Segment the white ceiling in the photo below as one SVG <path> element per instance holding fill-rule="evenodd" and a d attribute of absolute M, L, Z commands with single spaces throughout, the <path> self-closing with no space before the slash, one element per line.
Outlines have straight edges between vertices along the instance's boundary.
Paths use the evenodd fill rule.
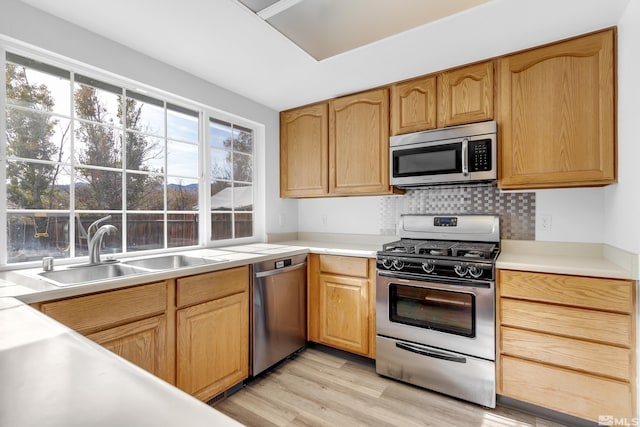
<path fill-rule="evenodd" d="M 408 30 L 482 4 L 491 0 L 347 0 L 281 0 L 257 12 L 259 16 L 315 58 L 322 60 Z M 255 12 L 254 0 L 239 0 Z M 266 0 L 270 3 L 274 0 Z"/>
<path fill-rule="evenodd" d="M 316 60 L 236 0 L 107 0 L 21 0 L 26 3 L 54 15 L 277 110 L 281 110 L 377 86 L 610 26 L 616 25 L 630 0 L 494 0 L 466 11 L 409 30 L 321 61 Z"/>

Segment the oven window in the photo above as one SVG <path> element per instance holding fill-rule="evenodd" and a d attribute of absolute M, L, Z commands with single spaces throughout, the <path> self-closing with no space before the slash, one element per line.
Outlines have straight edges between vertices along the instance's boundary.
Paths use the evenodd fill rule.
<path fill-rule="evenodd" d="M 470 337 L 475 337 L 475 295 L 467 293 L 441 290 L 397 284 L 392 283 L 389 287 L 390 297 L 390 320 L 394 322 Z"/>

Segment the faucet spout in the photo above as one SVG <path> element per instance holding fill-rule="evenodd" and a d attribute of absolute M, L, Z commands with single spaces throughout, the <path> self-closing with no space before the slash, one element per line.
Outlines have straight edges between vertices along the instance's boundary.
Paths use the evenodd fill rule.
<path fill-rule="evenodd" d="M 105 234 L 109 235 L 118 231 L 116 227 L 110 224 L 106 224 L 98 228 L 97 230 L 91 239 L 88 246 L 89 252 L 89 264 L 101 264 L 100 250 L 103 238 Z"/>
<path fill-rule="evenodd" d="M 103 222 L 112 218 L 111 214 L 106 216 L 101 218 L 93 222 L 88 226 L 86 231 L 87 233 L 87 240 L 90 241 L 91 237 L 92 229 L 95 227 L 97 231 L 98 225 L 102 222 Z"/>

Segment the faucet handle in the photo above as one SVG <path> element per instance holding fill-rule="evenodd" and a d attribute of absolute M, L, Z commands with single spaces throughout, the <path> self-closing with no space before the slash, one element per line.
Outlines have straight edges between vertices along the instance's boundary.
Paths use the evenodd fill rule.
<path fill-rule="evenodd" d="M 108 215 L 93 222 L 87 227 L 87 239 L 90 240 L 91 238 L 91 231 L 93 227 L 96 227 L 96 231 L 97 230 L 97 226 L 102 222 L 103 222 L 112 218 L 112 215 L 108 214 L 110 215 Z"/>

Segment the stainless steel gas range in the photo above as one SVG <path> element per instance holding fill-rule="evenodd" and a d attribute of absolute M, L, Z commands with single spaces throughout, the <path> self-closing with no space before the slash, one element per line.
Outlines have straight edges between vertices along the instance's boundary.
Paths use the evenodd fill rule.
<path fill-rule="evenodd" d="M 499 252 L 499 217 L 491 215 L 402 215 L 399 227 L 399 241 L 387 244 L 377 253 L 376 312 L 376 371 L 380 374 L 493 408 L 496 400 L 495 381 L 495 262 Z"/>

